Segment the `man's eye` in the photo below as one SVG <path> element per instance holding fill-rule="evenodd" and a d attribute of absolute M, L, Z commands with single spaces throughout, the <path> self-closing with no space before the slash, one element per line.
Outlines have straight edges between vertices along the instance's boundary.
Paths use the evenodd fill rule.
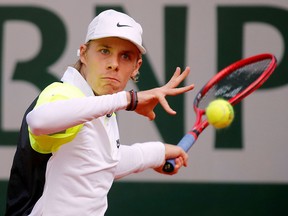
<path fill-rule="evenodd" d="M 109 54 L 111 52 L 107 49 L 102 49 L 99 51 L 103 54 Z"/>
<path fill-rule="evenodd" d="M 122 57 L 124 59 L 129 60 L 130 58 L 131 57 L 127 54 L 123 54 Z"/>

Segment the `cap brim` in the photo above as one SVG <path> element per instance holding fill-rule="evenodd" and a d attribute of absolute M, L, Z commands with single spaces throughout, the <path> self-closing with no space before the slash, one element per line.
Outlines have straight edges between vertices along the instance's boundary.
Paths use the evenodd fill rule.
<path fill-rule="evenodd" d="M 142 53 L 140 54 L 144 54 L 146 53 L 146 49 L 141 45 L 137 43 L 136 42 L 131 40 L 131 39 L 121 35 L 98 35 L 100 36 L 90 38 L 90 40 L 95 40 L 104 38 L 113 37 L 117 37 L 122 39 L 127 40 L 134 44 L 139 50 Z M 88 42 L 87 40 L 86 42 Z"/>

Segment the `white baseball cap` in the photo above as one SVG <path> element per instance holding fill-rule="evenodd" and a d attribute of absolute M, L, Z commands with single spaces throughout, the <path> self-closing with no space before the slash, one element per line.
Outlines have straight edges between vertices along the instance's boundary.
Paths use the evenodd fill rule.
<path fill-rule="evenodd" d="M 142 54 L 146 54 L 146 50 L 142 44 L 142 33 L 143 31 L 141 25 L 132 18 L 126 14 L 110 9 L 102 12 L 92 20 L 88 27 L 87 35 L 86 36 L 85 43 L 92 40 L 109 37 L 117 37 L 128 40 L 134 44 L 135 44 Z"/>

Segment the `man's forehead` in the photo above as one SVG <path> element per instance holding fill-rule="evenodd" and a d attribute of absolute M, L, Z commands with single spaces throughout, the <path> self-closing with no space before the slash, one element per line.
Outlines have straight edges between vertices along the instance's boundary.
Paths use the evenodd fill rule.
<path fill-rule="evenodd" d="M 135 45 L 135 44 L 130 41 L 129 40 L 117 37 L 107 37 L 105 38 L 104 38 L 92 40 L 90 41 L 93 43 L 97 46 L 104 46 L 108 48 L 121 48 L 127 50 L 134 50 L 138 52 L 140 52 L 140 51 Z"/>

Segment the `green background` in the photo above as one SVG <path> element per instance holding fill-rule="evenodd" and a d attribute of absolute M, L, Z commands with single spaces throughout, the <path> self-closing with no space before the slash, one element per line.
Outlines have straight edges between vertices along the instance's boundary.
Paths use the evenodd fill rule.
<path fill-rule="evenodd" d="M 288 209 L 287 205 L 288 197 L 288 185 L 284 184 L 252 184 L 222 183 L 218 184 L 214 183 L 148 183 L 138 182 L 134 183 L 120 182 L 115 182 L 109 195 L 109 206 L 106 216 L 113 216 L 121 215 L 130 216 L 162 216 L 166 215 L 189 216 L 209 216 L 213 215 L 230 216 L 259 216 L 281 216 L 288 215 Z M 6 182 L 1 181 L 0 184 L 1 195 L 0 200 L 4 200 L 4 192 L 6 189 Z M 2 215 L 5 207 L 3 202 L 1 202 L 0 209 L 0 215 Z"/>

